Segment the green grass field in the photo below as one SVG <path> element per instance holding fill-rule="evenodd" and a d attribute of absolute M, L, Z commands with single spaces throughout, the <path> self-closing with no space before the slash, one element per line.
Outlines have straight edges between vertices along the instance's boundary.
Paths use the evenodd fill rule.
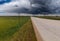
<path fill-rule="evenodd" d="M 17 16 L 19 17 L 15 16 L 12 17 L 8 16 L 10 17 L 6 16 L 8 17 L 1 16 L 3 17 L 0 17 L 0 41 L 36 41 L 36 39 L 33 27 L 31 23 L 30 17 L 21 17 Z"/>
<path fill-rule="evenodd" d="M 0 17 L 0 41 L 2 41 L 7 38 L 9 37 L 17 31 L 17 29 L 16 29 L 18 26 L 18 21 L 17 17 Z M 15 29 L 14 30 L 14 28 L 15 28 Z"/>

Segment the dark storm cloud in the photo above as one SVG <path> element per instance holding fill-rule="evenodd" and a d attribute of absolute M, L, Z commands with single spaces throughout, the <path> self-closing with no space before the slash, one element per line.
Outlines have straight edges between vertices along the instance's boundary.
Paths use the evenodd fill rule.
<path fill-rule="evenodd" d="M 48 7 L 48 3 L 50 3 L 50 0 L 33 0 L 32 2 L 31 0 L 32 8 L 31 13 L 51 13 L 50 9 Z"/>
<path fill-rule="evenodd" d="M 38 12 L 40 10 L 39 14 L 40 13 L 60 13 L 60 7 L 59 3 L 60 5 L 60 0 L 33 0 L 33 4 L 39 4 L 39 6 L 37 10 Z M 42 8 L 39 8 L 40 7 Z"/>
<path fill-rule="evenodd" d="M 48 9 L 46 4 L 46 0 L 29 0 L 30 2 L 30 4 L 31 8 L 23 8 L 25 7 L 18 9 L 16 9 L 13 11 L 12 12 L 25 13 L 30 13 L 34 14 L 43 13 L 50 13 L 49 9 Z M 17 5 L 17 7 L 18 7 L 18 6 Z"/>
<path fill-rule="evenodd" d="M 0 10 L 7 12 L 16 13 L 30 13 L 35 14 L 44 13 L 42 14 L 47 13 L 60 13 L 60 0 L 12 0 L 11 2 L 7 4 L 7 3 L 3 5 L 0 5 Z"/>

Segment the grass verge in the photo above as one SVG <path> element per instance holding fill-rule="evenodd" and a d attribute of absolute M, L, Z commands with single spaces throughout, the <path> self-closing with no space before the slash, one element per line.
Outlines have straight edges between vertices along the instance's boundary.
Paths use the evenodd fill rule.
<path fill-rule="evenodd" d="M 23 25 L 20 29 L 13 37 L 11 41 L 37 41 L 35 35 L 34 30 L 30 19 L 28 22 Z"/>

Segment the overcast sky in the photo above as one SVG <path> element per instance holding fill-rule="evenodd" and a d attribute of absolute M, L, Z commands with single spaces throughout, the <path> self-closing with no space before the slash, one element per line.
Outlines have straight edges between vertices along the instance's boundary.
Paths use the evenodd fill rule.
<path fill-rule="evenodd" d="M 6 12 L 13 12 L 15 9 L 15 13 L 18 9 L 19 10 L 23 8 L 31 9 L 30 8 L 30 4 L 29 0 L 9 0 L 11 1 L 5 0 L 0 0 L 0 11 L 3 12 L 3 11 Z M 5 2 L 4 3 L 4 1 L 5 1 Z"/>
<path fill-rule="evenodd" d="M 0 14 L 2 12 L 15 13 L 29 13 L 33 14 L 44 13 L 60 13 L 60 0 L 0 0 Z"/>

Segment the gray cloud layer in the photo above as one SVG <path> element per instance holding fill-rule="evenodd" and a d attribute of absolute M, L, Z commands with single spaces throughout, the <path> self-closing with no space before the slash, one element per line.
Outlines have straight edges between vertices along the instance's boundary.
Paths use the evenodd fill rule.
<path fill-rule="evenodd" d="M 60 0 L 12 0 L 12 2 L 3 4 L 4 5 L 0 5 L 0 10 L 1 12 L 5 12 L 18 13 L 34 13 L 32 14 L 39 13 L 60 13 Z"/>

